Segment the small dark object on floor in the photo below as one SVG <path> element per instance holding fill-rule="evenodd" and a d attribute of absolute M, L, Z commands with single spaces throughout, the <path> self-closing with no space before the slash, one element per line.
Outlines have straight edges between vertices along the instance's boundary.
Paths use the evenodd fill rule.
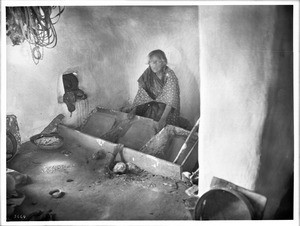
<path fill-rule="evenodd" d="M 142 171 L 139 167 L 134 164 L 130 162 L 127 162 L 126 164 L 128 172 L 130 173 L 137 174 L 141 172 Z"/>
<path fill-rule="evenodd" d="M 67 179 L 67 182 L 73 182 L 75 180 L 71 179 Z"/>
<path fill-rule="evenodd" d="M 172 183 L 171 187 L 176 190 L 178 189 L 178 185 L 177 182 L 173 182 L 175 183 Z"/>
<path fill-rule="evenodd" d="M 66 156 L 68 156 L 72 153 L 70 151 L 64 150 L 60 152 Z"/>
<path fill-rule="evenodd" d="M 104 159 L 106 155 L 104 150 L 99 150 L 99 151 L 95 153 L 92 155 L 92 159 L 96 160 L 103 159 Z"/>
<path fill-rule="evenodd" d="M 114 173 L 110 170 L 108 166 L 105 167 L 105 172 L 104 173 L 105 177 L 109 179 L 113 179 L 114 177 Z"/>
<path fill-rule="evenodd" d="M 64 196 L 65 194 L 65 192 L 64 192 L 59 189 L 56 189 L 52 190 L 48 193 L 54 198 L 60 198 Z"/>
<path fill-rule="evenodd" d="M 36 205 L 38 203 L 36 201 L 32 201 L 31 203 L 32 205 Z"/>

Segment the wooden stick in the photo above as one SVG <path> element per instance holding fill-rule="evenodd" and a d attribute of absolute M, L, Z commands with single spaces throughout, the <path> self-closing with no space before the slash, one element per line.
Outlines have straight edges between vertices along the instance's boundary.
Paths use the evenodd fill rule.
<path fill-rule="evenodd" d="M 123 150 L 124 146 L 123 144 L 117 144 L 114 148 L 112 155 L 108 162 L 108 164 L 107 164 L 109 169 L 112 170 L 113 163 L 118 153 L 119 153 Z"/>
<path fill-rule="evenodd" d="M 178 154 L 174 160 L 173 163 L 176 163 L 178 160 L 183 151 L 186 150 L 187 146 L 187 144 L 190 140 L 192 136 L 196 130 L 196 129 L 200 122 L 200 118 L 199 118 L 194 126 L 191 131 L 186 140 L 182 146 L 179 152 L 178 153 Z"/>

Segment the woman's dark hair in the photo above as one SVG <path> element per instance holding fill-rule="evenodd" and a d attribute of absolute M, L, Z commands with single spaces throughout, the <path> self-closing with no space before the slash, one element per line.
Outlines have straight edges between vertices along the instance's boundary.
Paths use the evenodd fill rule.
<path fill-rule="evenodd" d="M 165 53 L 161 50 L 158 49 L 156 50 L 151 51 L 148 55 L 149 60 L 154 56 L 156 56 L 161 60 L 165 62 L 166 65 L 168 63 Z"/>

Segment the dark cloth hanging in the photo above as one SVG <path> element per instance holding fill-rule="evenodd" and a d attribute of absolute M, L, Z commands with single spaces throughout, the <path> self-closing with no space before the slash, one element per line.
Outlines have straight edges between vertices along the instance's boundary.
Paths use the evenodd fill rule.
<path fill-rule="evenodd" d="M 67 106 L 69 112 L 72 113 L 74 110 L 75 112 L 75 102 L 78 100 L 83 100 L 87 98 L 87 96 L 78 86 L 79 83 L 77 77 L 72 73 L 68 73 L 70 74 L 64 74 L 63 77 L 63 81 L 65 92 L 65 93 L 63 96 L 63 101 Z"/>

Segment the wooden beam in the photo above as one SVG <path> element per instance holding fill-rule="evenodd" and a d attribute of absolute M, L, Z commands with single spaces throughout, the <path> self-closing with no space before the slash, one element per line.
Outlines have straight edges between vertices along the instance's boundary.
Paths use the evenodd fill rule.
<path fill-rule="evenodd" d="M 178 161 L 180 157 L 181 154 L 187 149 L 188 145 L 187 145 L 190 140 L 192 140 L 193 134 L 195 133 L 198 126 L 200 122 L 200 118 L 199 118 L 189 134 L 185 142 L 182 146 L 177 156 L 173 162 L 176 163 L 178 163 Z"/>
<path fill-rule="evenodd" d="M 145 170 L 154 174 L 172 178 L 180 180 L 181 178 L 182 171 L 182 167 L 181 166 L 165 160 L 158 158 L 154 156 L 150 155 L 131 149 L 125 147 L 121 153 L 121 160 L 125 162 L 130 162 Z"/>
<path fill-rule="evenodd" d="M 68 127 L 63 125 L 58 125 L 58 133 L 66 139 L 75 142 L 79 144 L 84 148 L 91 151 L 96 152 L 100 150 L 101 149 L 103 149 L 108 152 L 113 153 L 114 148 L 117 144 L 112 143 L 86 134 L 74 129 Z"/>

